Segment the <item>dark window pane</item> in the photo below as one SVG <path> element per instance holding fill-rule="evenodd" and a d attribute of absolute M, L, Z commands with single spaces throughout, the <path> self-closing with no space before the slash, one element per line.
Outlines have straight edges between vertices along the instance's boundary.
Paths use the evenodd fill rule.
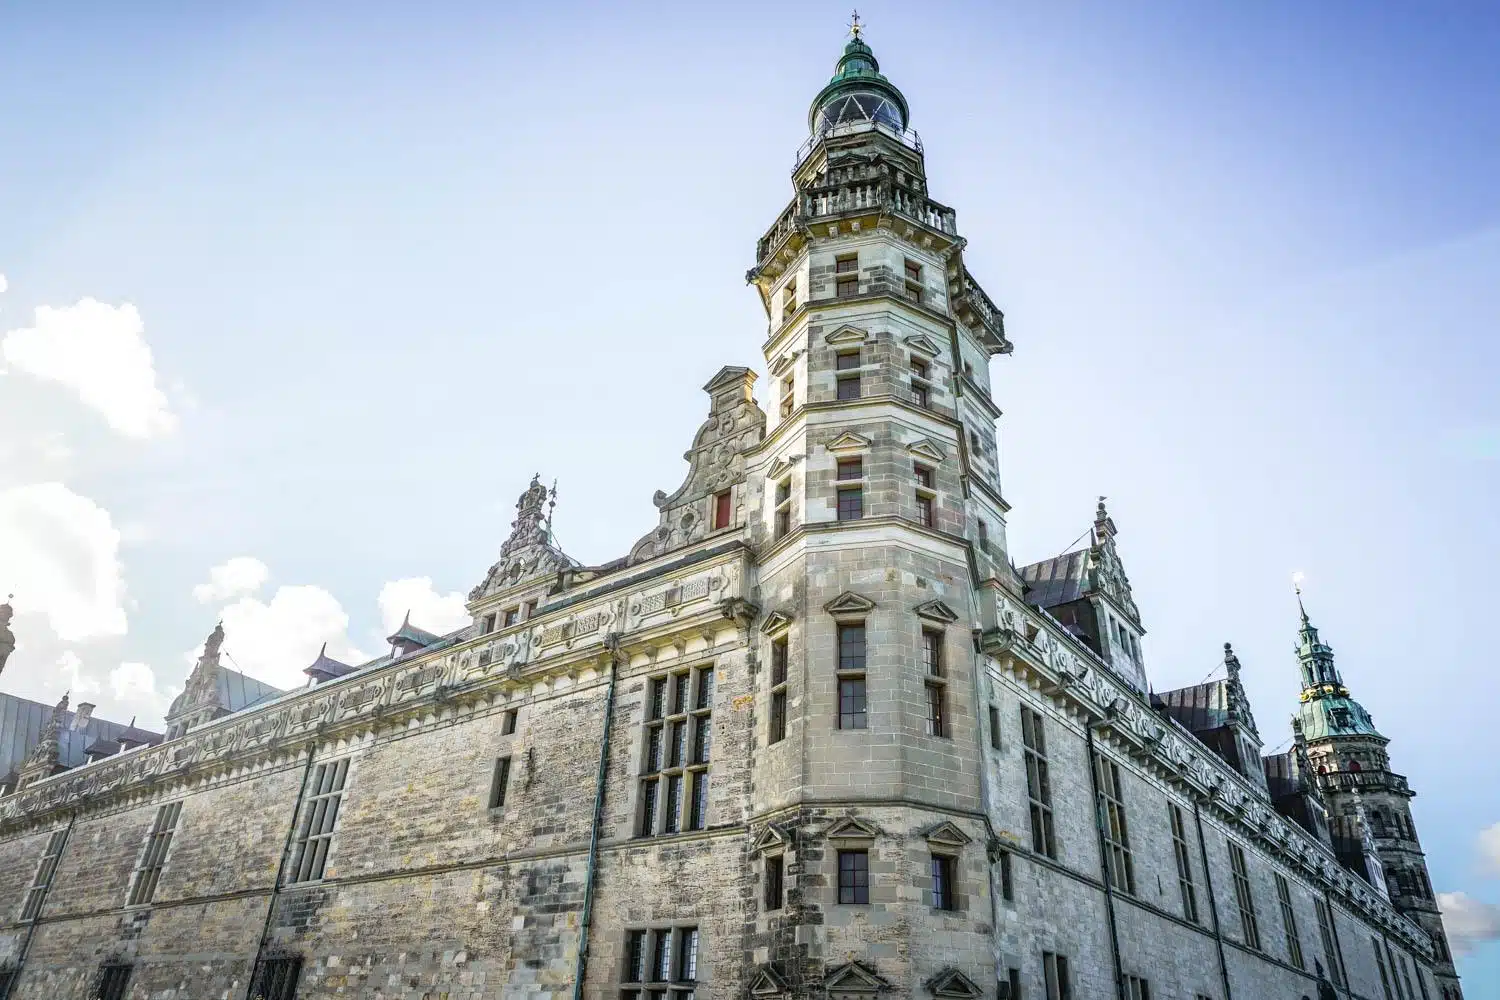
<path fill-rule="evenodd" d="M 765 879 L 764 908 L 768 911 L 781 910 L 783 903 L 783 890 L 784 858 L 780 855 L 766 857 L 765 862 Z"/>
<path fill-rule="evenodd" d="M 837 381 L 837 399 L 842 401 L 853 400 L 860 398 L 860 376 L 854 375 L 841 377 Z"/>
<path fill-rule="evenodd" d="M 862 478 L 863 473 L 862 466 L 862 459 L 858 458 L 842 459 L 837 462 L 837 480 L 856 480 Z"/>
<path fill-rule="evenodd" d="M 857 624 L 843 624 L 838 626 L 839 670 L 864 670 L 866 665 L 866 635 L 864 623 Z"/>
<path fill-rule="evenodd" d="M 837 518 L 842 521 L 861 519 L 863 514 L 862 488 L 846 488 L 838 490 Z"/>
<path fill-rule="evenodd" d="M 771 684 L 778 685 L 787 682 L 788 644 L 785 638 L 773 641 L 772 645 Z"/>
<path fill-rule="evenodd" d="M 862 729 L 867 728 L 866 688 L 864 679 L 841 679 L 839 686 L 840 706 L 839 729 Z"/>
<path fill-rule="evenodd" d="M 836 370 L 843 371 L 859 368 L 861 363 L 861 357 L 858 351 L 842 352 L 836 355 Z"/>
<path fill-rule="evenodd" d="M 866 851 L 838 851 L 839 878 L 838 887 L 838 901 L 842 904 L 861 904 L 869 902 L 869 883 L 868 856 Z"/>
<path fill-rule="evenodd" d="M 785 738 L 786 724 L 786 691 L 775 691 L 772 696 L 769 743 L 775 744 Z"/>

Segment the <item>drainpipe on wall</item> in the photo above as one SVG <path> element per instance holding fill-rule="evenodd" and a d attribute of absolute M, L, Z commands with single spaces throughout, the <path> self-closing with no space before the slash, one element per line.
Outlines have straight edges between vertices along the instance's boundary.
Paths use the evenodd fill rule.
<path fill-rule="evenodd" d="M 1123 972 L 1120 959 L 1118 933 L 1113 892 L 1108 866 L 1108 847 L 1105 840 L 1104 823 L 1100 802 L 1094 729 L 1099 723 L 1090 723 L 1086 729 L 1090 780 L 1093 804 L 1096 820 L 1096 835 L 1100 856 L 1101 872 L 1104 888 L 1116 995 L 1120 1000 L 1124 1000 Z"/>
<path fill-rule="evenodd" d="M 614 699 L 620 653 L 619 646 L 619 633 L 611 633 L 604 639 L 610 662 L 610 675 L 607 690 L 601 747 L 598 765 L 582 911 L 580 922 L 575 978 L 572 995 L 573 1000 L 581 1000 L 590 943 L 589 939 L 597 865 L 598 847 L 607 779 Z"/>
<path fill-rule="evenodd" d="M 1200 858 L 1204 873 L 1205 887 L 1208 897 L 1220 972 L 1225 991 L 1226 1000 L 1232 1000 L 1232 990 L 1227 965 L 1211 872 L 1208 859 L 1199 804 L 1195 797 L 1193 804 L 1195 824 L 1200 850 Z"/>
<path fill-rule="evenodd" d="M 316 742 L 308 742 L 307 758 L 287 833 L 271 890 L 262 930 L 258 940 L 257 949 L 247 980 L 245 1000 L 252 1000 L 251 991 L 254 987 L 262 956 L 269 935 L 286 863 L 304 799 L 308 779 L 315 756 Z"/>
<path fill-rule="evenodd" d="M 68 844 L 77 815 L 76 811 L 70 814 L 63 841 L 53 867 L 51 874 L 43 887 L 36 914 L 29 926 L 17 959 L 12 975 L 3 991 L 0 991 L 0 1000 L 7 1000 L 19 980 L 35 930 L 44 912 L 46 902 Z"/>

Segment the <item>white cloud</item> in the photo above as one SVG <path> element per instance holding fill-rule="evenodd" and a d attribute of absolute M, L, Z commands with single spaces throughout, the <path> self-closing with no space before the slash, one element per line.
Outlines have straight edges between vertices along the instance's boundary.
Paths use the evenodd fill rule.
<path fill-rule="evenodd" d="M 328 591 L 314 585 L 279 586 L 268 602 L 247 596 L 221 609 L 225 633 L 223 649 L 226 664 L 278 688 L 289 689 L 305 685 L 308 679 L 301 671 L 315 659 L 322 644 L 327 641 L 329 656 L 355 664 L 370 658 L 353 647 L 347 637 L 349 618 L 339 603 Z M 189 661 L 195 661 L 201 650 L 201 644 L 189 653 Z"/>
<path fill-rule="evenodd" d="M 0 355 L 16 369 L 40 379 L 57 382 L 75 391 L 84 403 L 100 412 L 115 431 L 129 437 L 146 438 L 172 430 L 176 422 L 164 393 L 158 388 L 151 352 L 144 338 L 144 325 L 138 310 L 130 303 L 115 307 L 88 297 L 69 307 L 37 307 L 33 327 L 10 330 L 0 342 Z"/>
<path fill-rule="evenodd" d="M 3 294 L 8 288 L 8 282 L 4 274 L 0 272 L 0 294 Z"/>
<path fill-rule="evenodd" d="M 82 668 L 82 659 L 72 650 L 66 650 L 59 656 L 58 667 L 65 677 L 64 690 L 69 692 L 75 704 L 79 701 L 98 696 L 102 691 L 102 686 L 97 680 L 84 674 Z"/>
<path fill-rule="evenodd" d="M 210 569 L 208 582 L 193 587 L 193 597 L 201 603 L 210 603 L 253 594 L 259 590 L 269 577 L 269 569 L 263 562 L 252 557 L 242 556 L 232 558 L 221 564 Z"/>
<path fill-rule="evenodd" d="M 1444 926 L 1453 952 L 1461 954 L 1470 952 L 1481 944 L 1500 939 L 1500 906 L 1474 899 L 1463 892 L 1437 893 L 1437 901 L 1443 916 Z"/>
<path fill-rule="evenodd" d="M 1500 821 L 1479 832 L 1477 839 L 1482 868 L 1489 874 L 1500 875 Z"/>
<path fill-rule="evenodd" d="M 471 622 L 472 618 L 465 609 L 466 597 L 457 591 L 442 595 L 436 592 L 430 577 L 417 577 L 388 582 L 382 588 L 378 600 L 384 634 L 389 634 L 399 627 L 406 613 L 410 611 L 412 624 L 433 633 L 445 634 Z"/>
<path fill-rule="evenodd" d="M 58 482 L 22 486 L 0 491 L 0 592 L 17 594 L 14 604 L 18 613 L 36 612 L 47 616 L 52 631 L 62 640 L 72 642 L 127 632 L 122 571 L 118 555 L 120 536 L 107 511 Z"/>

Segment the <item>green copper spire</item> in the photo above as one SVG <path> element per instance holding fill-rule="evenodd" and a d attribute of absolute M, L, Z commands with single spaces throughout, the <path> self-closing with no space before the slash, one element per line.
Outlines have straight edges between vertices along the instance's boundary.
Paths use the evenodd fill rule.
<path fill-rule="evenodd" d="M 814 134 L 821 134 L 843 126 L 858 126 L 864 122 L 883 125 L 899 133 L 905 130 L 909 117 L 909 108 L 903 95 L 881 72 L 871 47 L 862 38 L 863 26 L 856 11 L 851 27 L 852 38 L 847 44 L 829 83 L 815 98 L 809 111 L 809 126 Z"/>
<path fill-rule="evenodd" d="M 1332 647 L 1321 640 L 1317 629 L 1310 621 L 1298 586 L 1297 591 L 1300 621 L 1296 651 L 1300 664 L 1303 684 L 1299 708 L 1294 719 L 1306 740 L 1315 740 L 1332 736 L 1381 736 L 1368 712 L 1350 696 L 1335 665 Z"/>

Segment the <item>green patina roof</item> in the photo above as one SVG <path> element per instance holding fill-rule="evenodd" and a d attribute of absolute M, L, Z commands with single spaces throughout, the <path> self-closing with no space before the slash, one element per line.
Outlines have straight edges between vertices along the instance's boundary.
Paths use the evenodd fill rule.
<path fill-rule="evenodd" d="M 879 70 L 879 65 L 870 46 L 858 36 L 848 42 L 830 81 L 815 98 L 809 111 L 809 128 L 817 131 L 820 111 L 842 98 L 858 94 L 878 94 L 890 99 L 899 109 L 901 117 L 900 128 L 904 129 L 909 122 L 909 107 L 904 96 Z"/>
<path fill-rule="evenodd" d="M 1382 734 L 1377 730 L 1370 715 L 1360 703 L 1349 697 L 1347 689 L 1339 687 L 1330 689 L 1308 689 L 1303 692 L 1304 699 L 1295 716 L 1305 739 L 1310 741 L 1331 737 L 1365 736 L 1383 738 Z"/>

